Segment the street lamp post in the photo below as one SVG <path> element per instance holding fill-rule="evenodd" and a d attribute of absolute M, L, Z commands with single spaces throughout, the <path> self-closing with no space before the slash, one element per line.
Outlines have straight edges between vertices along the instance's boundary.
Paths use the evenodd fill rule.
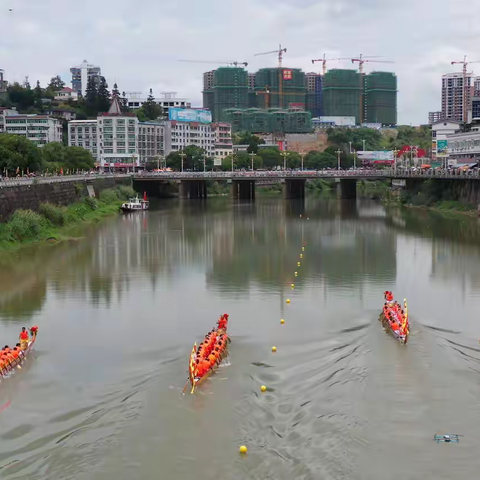
<path fill-rule="evenodd" d="M 338 170 L 342 169 L 340 167 L 340 156 L 342 152 L 343 151 L 339 149 L 335 152 L 337 153 L 338 161 Z"/>
<path fill-rule="evenodd" d="M 251 169 L 253 173 L 254 170 L 254 161 L 255 153 L 251 152 L 253 153 L 250 153 L 249 155 L 251 158 Z"/>
<path fill-rule="evenodd" d="M 286 159 L 288 155 L 288 152 L 284 151 L 282 151 L 281 154 L 283 156 L 284 160 L 284 172 L 286 169 Z"/>
<path fill-rule="evenodd" d="M 394 149 L 393 151 L 394 159 L 394 171 L 396 174 L 397 168 L 397 158 L 399 151 L 398 149 Z"/>
<path fill-rule="evenodd" d="M 232 174 L 234 171 L 234 161 L 235 153 L 233 153 L 232 156 L 232 160 L 231 164 Z"/>
<path fill-rule="evenodd" d="M 184 168 L 184 159 L 187 155 L 183 152 L 178 155 L 181 157 L 181 172 L 183 172 Z"/>
<path fill-rule="evenodd" d="M 349 153 L 352 154 L 352 141 L 347 142 L 349 143 Z"/>
<path fill-rule="evenodd" d="M 304 161 L 305 153 L 302 153 L 301 156 L 301 169 L 303 172 L 304 168 Z"/>
<path fill-rule="evenodd" d="M 354 170 L 356 170 L 357 166 L 356 168 L 357 162 L 357 151 L 355 150 L 353 151 L 354 161 Z"/>
<path fill-rule="evenodd" d="M 363 146 L 363 152 L 365 152 L 365 148 L 366 140 L 362 140 Z"/>
<path fill-rule="evenodd" d="M 205 174 L 206 171 L 206 156 L 204 153 L 203 158 L 203 165 L 204 169 L 203 170 Z"/>

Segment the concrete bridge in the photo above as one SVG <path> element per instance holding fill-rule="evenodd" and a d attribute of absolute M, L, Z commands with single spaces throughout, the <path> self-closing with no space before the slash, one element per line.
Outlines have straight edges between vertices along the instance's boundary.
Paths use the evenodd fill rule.
<path fill-rule="evenodd" d="M 459 186 L 467 184 L 470 193 L 474 192 L 476 198 L 477 192 L 480 200 L 480 175 L 478 171 L 452 171 L 436 170 L 422 171 L 378 170 L 360 170 L 314 170 L 292 171 L 267 171 L 199 172 L 175 172 L 141 173 L 133 176 L 136 186 L 140 189 L 152 190 L 149 185 L 154 185 L 159 188 L 167 182 L 178 182 L 180 198 L 198 199 L 207 197 L 206 180 L 227 181 L 230 185 L 231 197 L 239 199 L 255 199 L 255 185 L 281 183 L 284 199 L 303 198 L 305 194 L 305 184 L 307 180 L 320 179 L 333 179 L 337 182 L 339 198 L 351 199 L 356 197 L 356 183 L 360 180 L 391 180 L 396 179 L 405 180 L 406 188 L 416 189 L 424 181 L 431 178 L 441 180 L 457 180 Z"/>

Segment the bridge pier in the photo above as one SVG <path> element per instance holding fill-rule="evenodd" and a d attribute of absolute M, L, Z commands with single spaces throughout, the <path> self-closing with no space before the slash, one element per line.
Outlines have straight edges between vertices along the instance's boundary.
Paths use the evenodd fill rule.
<path fill-rule="evenodd" d="M 179 180 L 179 198 L 186 199 L 207 199 L 207 186 L 206 181 L 202 180 Z"/>
<path fill-rule="evenodd" d="M 337 184 L 337 197 L 341 199 L 356 199 L 356 195 L 357 179 L 341 179 Z"/>
<path fill-rule="evenodd" d="M 245 200 L 255 200 L 255 180 L 232 180 L 230 187 L 230 191 L 232 199 Z"/>
<path fill-rule="evenodd" d="M 286 199 L 300 199 L 305 197 L 305 187 L 306 179 L 285 179 L 282 184 L 283 198 Z"/>

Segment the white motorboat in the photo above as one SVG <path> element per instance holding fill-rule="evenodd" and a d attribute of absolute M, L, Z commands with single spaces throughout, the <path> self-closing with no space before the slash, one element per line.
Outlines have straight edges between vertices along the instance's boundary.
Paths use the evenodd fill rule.
<path fill-rule="evenodd" d="M 149 202 L 145 199 L 141 199 L 140 200 L 138 196 L 137 197 L 129 199 L 129 201 L 122 204 L 120 208 L 124 212 L 146 211 L 149 207 Z"/>

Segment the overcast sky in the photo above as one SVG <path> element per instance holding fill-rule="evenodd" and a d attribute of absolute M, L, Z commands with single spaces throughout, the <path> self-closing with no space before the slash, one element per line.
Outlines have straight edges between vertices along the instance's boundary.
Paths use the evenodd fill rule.
<path fill-rule="evenodd" d="M 394 64 L 365 64 L 365 71 L 379 70 L 394 71 L 398 77 L 399 123 L 408 124 L 426 123 L 428 111 L 440 109 L 441 74 L 461 70 L 450 64 L 450 60 L 461 60 L 466 53 L 470 60 L 480 60 L 480 27 L 480 0 L 182 0 L 0 0 L 0 64 L 8 81 L 21 80 L 28 74 L 32 87 L 38 78 L 43 86 L 58 73 L 70 87 L 70 67 L 81 63 L 83 58 L 100 67 L 110 86 L 116 81 L 121 91 L 142 91 L 146 94 L 151 87 L 156 94 L 165 91 L 177 91 L 179 96 L 190 98 L 194 106 L 201 106 L 202 73 L 217 66 L 213 64 L 181 63 L 181 59 L 217 61 L 248 61 L 250 71 L 277 65 L 276 55 L 254 57 L 255 53 L 274 50 L 280 43 L 288 49 L 283 66 L 312 71 L 311 59 L 320 57 L 325 53 L 331 57 L 354 57 L 360 54 L 384 56 L 384 60 L 393 60 Z M 350 61 L 330 62 L 330 68 L 352 68 Z M 468 69 L 480 75 L 480 63 Z M 320 64 L 315 64 L 315 70 L 321 70 Z"/>

